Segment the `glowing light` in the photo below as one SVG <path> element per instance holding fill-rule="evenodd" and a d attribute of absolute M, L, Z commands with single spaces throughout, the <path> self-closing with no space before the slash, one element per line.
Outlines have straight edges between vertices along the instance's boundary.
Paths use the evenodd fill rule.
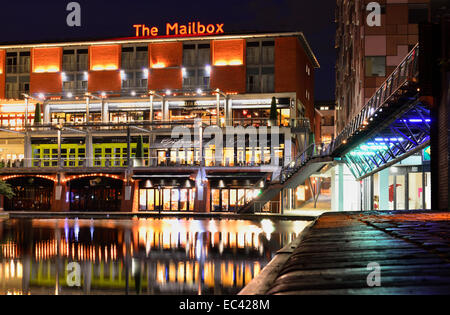
<path fill-rule="evenodd" d="M 242 65 L 243 63 L 243 61 L 238 59 L 233 59 L 235 60 L 230 60 L 228 61 L 224 60 L 220 60 L 216 61 L 214 65 L 217 66 L 231 66 Z"/>
<path fill-rule="evenodd" d="M 272 221 L 268 219 L 263 219 L 261 222 L 261 227 L 263 231 L 266 235 L 267 239 L 270 240 L 271 236 L 271 235 L 275 230 L 274 226 Z"/>
<path fill-rule="evenodd" d="M 152 68 L 157 69 L 165 68 L 166 66 L 166 64 L 164 63 L 159 62 L 159 63 L 152 64 Z"/>
<path fill-rule="evenodd" d="M 199 94 L 199 95 L 203 93 L 202 89 L 197 89 L 197 94 Z"/>
<path fill-rule="evenodd" d="M 96 173 L 94 174 L 90 174 L 76 175 L 65 178 L 62 182 L 64 183 L 69 182 L 73 180 L 78 179 L 89 177 L 105 177 L 119 180 L 123 180 L 118 175 L 106 174 L 100 173 Z M 56 182 L 56 179 L 55 180 Z"/>
<path fill-rule="evenodd" d="M 211 72 L 211 66 L 210 65 L 206 65 L 205 67 L 205 71 L 208 76 L 210 76 Z"/>
<path fill-rule="evenodd" d="M 33 71 L 36 73 L 52 73 L 59 72 L 59 67 L 55 66 L 50 66 L 46 67 L 38 67 Z"/>
<path fill-rule="evenodd" d="M 110 64 L 106 65 L 94 65 L 92 68 L 93 71 L 97 71 L 112 70 L 117 70 L 118 68 L 118 66 L 113 64 Z"/>

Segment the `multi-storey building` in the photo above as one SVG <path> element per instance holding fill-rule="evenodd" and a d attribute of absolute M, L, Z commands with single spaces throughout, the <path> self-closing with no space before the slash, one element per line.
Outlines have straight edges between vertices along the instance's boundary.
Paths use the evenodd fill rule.
<path fill-rule="evenodd" d="M 320 142 L 325 143 L 330 143 L 334 139 L 336 134 L 335 127 L 335 101 L 320 101 L 315 103 L 316 110 L 320 116 L 321 121 L 320 126 L 320 134 L 321 138 Z"/>
<path fill-rule="evenodd" d="M 319 65 L 303 33 L 288 33 L 141 38 L 78 42 L 0 45 L 1 178 L 11 184 L 16 194 L 12 200 L 4 199 L 5 210 L 34 209 L 38 210 L 183 211 L 235 211 L 256 196 L 269 182 L 277 178 L 277 168 L 287 163 L 310 141 L 319 125 L 314 108 L 314 71 Z M 180 141 L 178 137 L 182 131 L 191 133 Z M 223 150 L 218 147 L 217 138 L 223 140 Z M 277 111 L 276 119 L 270 114 L 271 108 Z"/>
<path fill-rule="evenodd" d="M 337 115 L 336 120 L 337 133 L 339 132 L 359 113 L 361 109 L 412 48 L 419 42 L 419 23 L 428 21 L 429 9 L 429 0 L 384 0 L 376 1 L 380 6 L 380 24 L 367 23 L 367 19 L 371 20 L 372 6 L 368 8 L 368 4 L 374 2 L 367 0 L 337 0 L 336 19 L 337 26 L 336 43 L 338 54 L 336 66 L 336 111 Z"/>
<path fill-rule="evenodd" d="M 382 0 L 378 1 L 360 0 L 337 0 L 336 19 L 337 26 L 336 47 L 338 53 L 336 67 L 336 132 L 337 136 L 359 114 L 368 101 L 419 42 L 419 24 L 429 22 L 430 0 Z M 349 170 L 341 165 L 339 170 L 336 166 L 334 175 L 336 179 L 336 183 L 346 181 L 346 187 L 352 185 L 357 194 L 344 194 L 341 190 L 341 198 L 333 198 L 333 209 L 397 210 L 430 209 L 431 203 L 430 147 L 428 147 L 406 158 L 398 159 L 396 164 L 387 168 L 382 168 L 361 180 L 361 184 L 355 181 Z M 365 144 L 367 148 L 381 146 L 397 141 L 400 138 L 376 138 Z M 358 154 L 357 151 L 349 154 Z"/>

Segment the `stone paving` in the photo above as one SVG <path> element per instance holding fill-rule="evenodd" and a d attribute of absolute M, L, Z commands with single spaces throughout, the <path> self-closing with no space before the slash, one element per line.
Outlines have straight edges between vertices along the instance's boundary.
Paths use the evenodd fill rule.
<path fill-rule="evenodd" d="M 282 295 L 305 294 L 450 294 L 450 213 L 434 212 L 353 212 L 351 213 L 327 213 L 320 217 L 311 228 L 306 231 L 300 244 L 286 262 L 267 294 Z M 373 275 L 374 268 L 367 269 L 369 263 L 379 263 L 381 285 L 370 287 L 367 281 L 369 274 Z"/>

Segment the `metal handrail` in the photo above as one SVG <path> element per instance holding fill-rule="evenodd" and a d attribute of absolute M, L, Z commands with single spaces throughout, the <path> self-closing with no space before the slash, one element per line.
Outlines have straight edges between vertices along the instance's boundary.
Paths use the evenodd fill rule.
<path fill-rule="evenodd" d="M 418 65 L 419 45 L 417 44 L 408 54 L 391 74 L 378 89 L 364 106 L 357 116 L 355 116 L 339 134 L 332 143 L 333 150 L 343 144 L 345 140 L 349 138 L 355 131 L 364 128 L 368 124 L 368 120 L 381 112 L 383 105 L 406 83 L 413 80 L 417 77 L 418 69 Z"/>
<path fill-rule="evenodd" d="M 332 143 L 318 143 L 320 144 L 312 143 L 302 152 L 290 163 L 282 169 L 281 173 L 280 178 L 281 183 L 283 183 L 287 180 L 298 171 L 303 166 L 309 161 L 314 158 L 321 157 L 325 157 L 331 155 Z"/>

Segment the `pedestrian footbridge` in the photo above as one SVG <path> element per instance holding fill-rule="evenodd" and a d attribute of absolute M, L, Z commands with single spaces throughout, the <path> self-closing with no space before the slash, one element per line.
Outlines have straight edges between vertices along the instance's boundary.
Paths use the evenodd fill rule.
<path fill-rule="evenodd" d="M 332 142 L 328 144 L 313 144 L 299 154 L 295 160 L 283 167 L 279 180 L 275 180 L 254 200 L 240 208 L 238 212 L 253 212 L 256 203 L 261 204 L 271 201 L 285 188 L 295 188 L 302 184 L 311 176 L 318 173 L 325 165 L 337 162 L 345 162 L 356 179 L 360 180 L 396 163 L 430 145 L 430 137 L 431 119 L 429 105 L 426 98 L 421 93 L 421 88 L 419 80 L 419 45 L 416 45 L 364 106 L 361 110 Z"/>

